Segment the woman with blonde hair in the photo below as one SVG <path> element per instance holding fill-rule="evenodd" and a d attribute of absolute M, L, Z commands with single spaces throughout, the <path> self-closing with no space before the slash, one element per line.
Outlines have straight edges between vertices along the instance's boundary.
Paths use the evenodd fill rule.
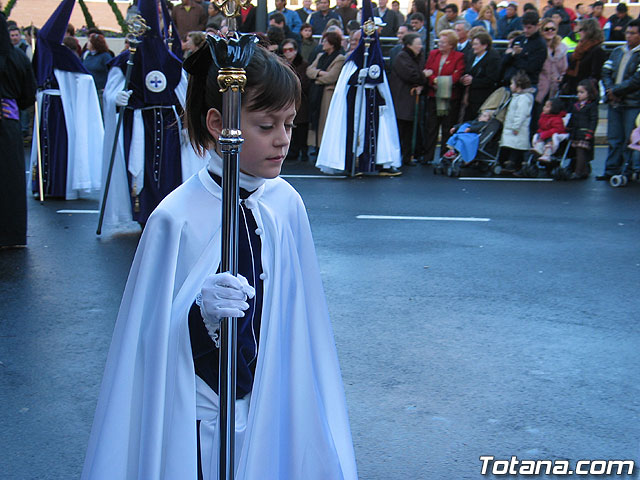
<path fill-rule="evenodd" d="M 562 38 L 557 33 L 557 24 L 550 18 L 543 18 L 539 25 L 539 31 L 547 45 L 547 57 L 544 63 L 538 79 L 538 90 L 535 99 L 537 103 L 542 104 L 546 98 L 551 98 L 555 96 L 558 91 L 560 83 L 568 67 L 567 50 L 567 46 L 562 42 Z"/>
<path fill-rule="evenodd" d="M 424 75 L 427 79 L 426 126 L 425 138 L 426 143 L 424 163 L 430 163 L 433 159 L 439 130 L 441 130 L 441 144 L 444 145 L 450 134 L 450 130 L 457 121 L 460 107 L 461 91 L 460 80 L 465 71 L 465 61 L 464 54 L 455 50 L 458 41 L 458 37 L 454 30 L 446 29 L 441 31 L 439 37 L 438 48 L 431 51 L 423 71 Z"/>
<path fill-rule="evenodd" d="M 480 26 L 485 28 L 489 34 L 493 37 L 495 36 L 496 32 L 497 25 L 495 16 L 494 11 L 491 5 L 485 5 L 479 12 L 477 20 L 473 22 L 472 27 Z"/>

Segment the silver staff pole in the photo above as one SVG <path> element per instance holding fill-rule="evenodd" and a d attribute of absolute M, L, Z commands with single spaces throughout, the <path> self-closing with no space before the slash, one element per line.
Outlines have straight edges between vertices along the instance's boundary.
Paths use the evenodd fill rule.
<path fill-rule="evenodd" d="M 355 176 L 356 170 L 357 154 L 359 146 L 359 129 L 361 118 L 361 112 L 364 99 L 364 85 L 366 81 L 366 77 L 358 81 L 355 103 L 356 108 L 354 114 L 354 136 L 352 144 L 352 149 L 353 153 L 352 158 L 352 162 L 350 176 Z M 362 28 L 365 36 L 364 42 L 365 48 L 363 63 L 363 69 L 368 67 L 369 48 L 372 41 L 372 36 L 376 30 L 374 22 L 370 19 L 364 23 Z"/>
<path fill-rule="evenodd" d="M 219 69 L 218 83 L 223 94 L 222 116 L 223 128 L 218 141 L 223 159 L 222 194 L 222 246 L 221 271 L 228 271 L 235 277 L 238 273 L 238 222 L 239 200 L 239 155 L 243 141 L 240 125 L 241 98 L 247 78 L 244 68 L 248 65 L 256 38 L 249 35 L 241 36 L 236 33 L 236 18 L 240 15 L 242 6 L 248 6 L 251 0 L 213 0 L 215 5 L 226 15 L 229 32 L 226 39 L 218 36 L 209 37 L 208 41 L 211 47 L 213 60 Z M 219 462 L 219 480 L 233 480 L 235 473 L 235 415 L 237 352 L 237 318 L 227 317 L 222 319 L 220 329 L 219 370 L 219 425 L 220 439 Z"/>
<path fill-rule="evenodd" d="M 134 62 L 134 57 L 136 53 L 137 47 L 141 41 L 143 36 L 149 28 L 146 24 L 145 18 L 137 14 L 128 21 L 129 35 L 126 36 L 129 43 L 129 55 L 125 77 L 124 90 L 127 90 L 131 75 Z M 110 184 L 118 143 L 119 135 L 123 121 L 125 108 L 124 107 L 119 110 L 117 123 L 113 141 L 109 165 L 104 190 L 96 234 L 100 236 L 102 227 Z"/>

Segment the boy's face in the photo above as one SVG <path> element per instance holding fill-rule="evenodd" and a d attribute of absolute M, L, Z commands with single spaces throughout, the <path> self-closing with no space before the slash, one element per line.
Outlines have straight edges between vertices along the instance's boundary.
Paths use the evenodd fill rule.
<path fill-rule="evenodd" d="M 544 104 L 543 111 L 544 114 L 549 114 L 551 111 L 551 103 L 552 102 L 548 101 Z"/>
<path fill-rule="evenodd" d="M 482 112 L 478 119 L 479 121 L 483 122 L 487 122 L 490 120 L 491 116 L 488 112 Z"/>
<path fill-rule="evenodd" d="M 270 179 L 278 176 L 289 147 L 296 110 L 294 105 L 273 112 L 257 111 L 249 111 L 243 106 L 241 112 L 241 128 L 244 141 L 240 156 L 240 169 L 245 173 L 257 177 Z"/>

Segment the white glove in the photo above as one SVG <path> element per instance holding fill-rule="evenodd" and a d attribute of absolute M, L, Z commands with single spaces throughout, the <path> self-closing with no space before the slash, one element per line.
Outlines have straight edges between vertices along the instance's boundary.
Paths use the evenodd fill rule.
<path fill-rule="evenodd" d="M 369 69 L 367 68 L 361 68 L 358 75 L 358 81 L 360 82 L 364 81 L 368 77 Z"/>
<path fill-rule="evenodd" d="M 221 319 L 225 317 L 244 317 L 244 311 L 248 309 L 249 305 L 246 300 L 255 296 L 255 290 L 241 274 L 235 277 L 228 272 L 209 275 L 205 280 L 201 289 L 201 295 L 200 308 L 203 319 L 209 333 L 213 339 L 213 334 L 219 327 Z"/>
<path fill-rule="evenodd" d="M 119 91 L 116 95 L 115 100 L 116 105 L 120 107 L 124 107 L 128 105 L 129 99 L 132 94 L 132 90 L 127 90 L 129 91 L 121 90 L 123 91 Z"/>

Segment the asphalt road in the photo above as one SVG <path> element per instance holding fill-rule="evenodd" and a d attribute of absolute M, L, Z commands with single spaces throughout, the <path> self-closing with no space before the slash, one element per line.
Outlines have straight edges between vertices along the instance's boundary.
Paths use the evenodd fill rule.
<path fill-rule="evenodd" d="M 569 460 L 573 467 L 579 459 L 630 459 L 640 462 L 640 337 L 638 289 L 640 285 L 640 184 L 617 190 L 592 179 L 582 182 L 468 181 L 433 175 L 430 167 L 413 167 L 403 177 L 343 179 L 288 178 L 305 199 L 314 234 L 343 374 L 361 480 L 450 480 L 482 478 L 480 457 Z M 119 302 L 138 239 L 136 228 L 95 236 L 97 214 L 57 214 L 58 209 L 97 209 L 97 200 L 39 202 L 29 199 L 29 248 L 0 253 L 0 477 L 9 480 L 77 478 L 80 473 L 107 351 Z M 318 174 L 311 166 L 296 164 L 284 167 L 287 174 Z M 446 220 L 358 218 L 364 216 L 450 217 Z M 600 173 L 604 151 L 599 149 L 594 171 Z"/>

